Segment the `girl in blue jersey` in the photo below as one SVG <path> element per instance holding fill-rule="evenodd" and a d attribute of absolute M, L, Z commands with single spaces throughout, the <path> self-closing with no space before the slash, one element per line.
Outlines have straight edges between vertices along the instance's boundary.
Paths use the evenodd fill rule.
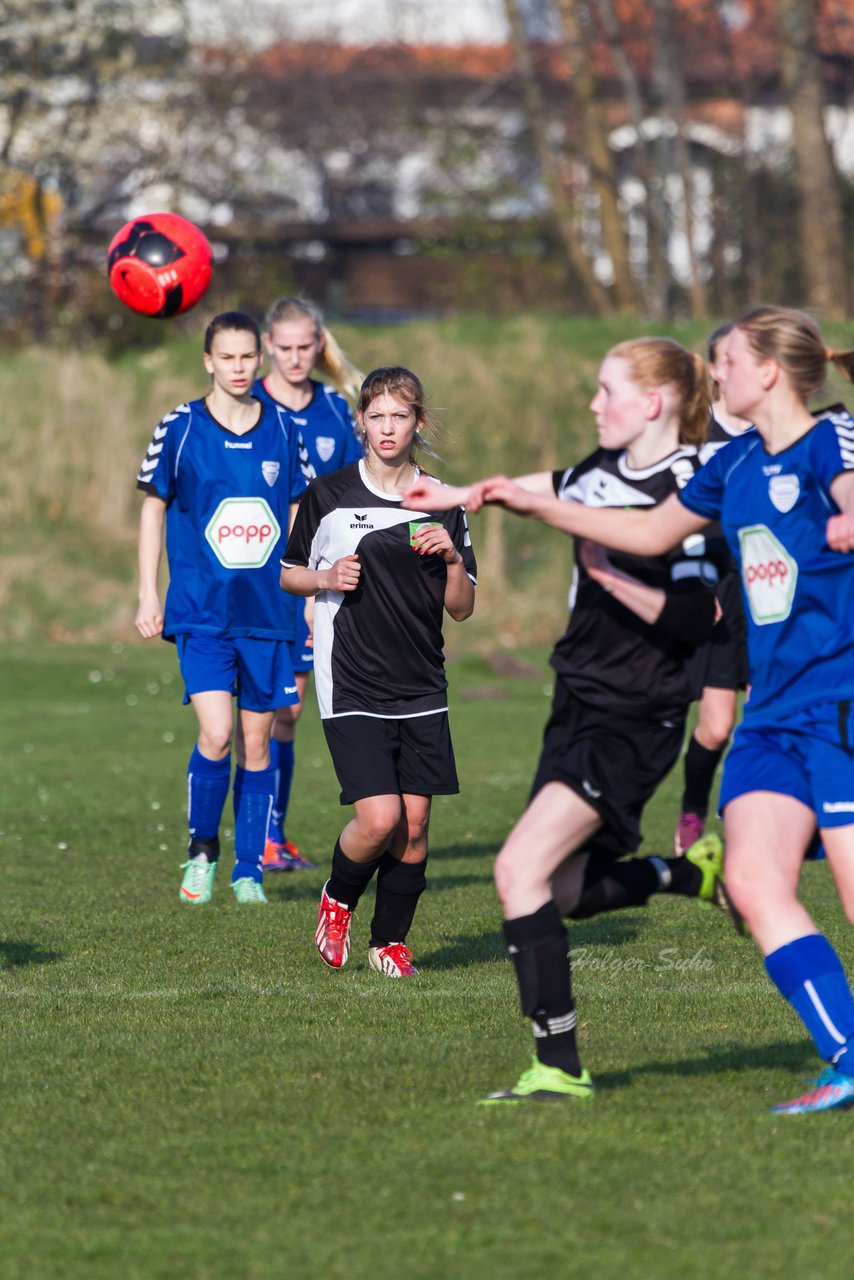
<path fill-rule="evenodd" d="M 737 320 L 728 338 L 721 384 L 727 411 L 757 425 L 711 458 L 682 491 L 651 512 L 591 510 L 530 493 L 501 477 L 446 496 L 475 508 L 487 500 L 608 546 L 655 554 L 718 520 L 739 565 L 747 616 L 750 695 L 725 764 L 720 799 L 727 838 L 727 887 L 763 955 L 768 976 L 803 1021 L 821 1057 L 830 1063 L 807 1093 L 772 1108 L 783 1115 L 854 1106 L 854 997 L 838 956 L 799 901 L 797 881 L 817 823 L 846 915 L 854 920 L 854 418 L 836 409 L 815 417 L 807 402 L 823 386 L 828 360 L 854 381 L 854 352 L 830 351 L 814 321 L 802 312 L 769 306 L 752 310 Z"/>
<path fill-rule="evenodd" d="M 205 331 L 204 364 L 213 381 L 206 397 L 179 406 L 158 424 L 136 480 L 143 493 L 139 546 L 140 589 L 136 626 L 143 638 L 161 636 L 176 643 L 186 695 L 196 714 L 200 734 L 188 766 L 189 850 L 179 897 L 194 906 L 210 902 L 219 852 L 219 826 L 230 783 L 234 720 L 233 699 L 236 694 L 240 730 L 233 790 L 236 863 L 231 881 L 238 903 L 264 903 L 261 865 L 275 782 L 268 751 L 275 709 L 298 699 L 289 646 L 294 634 L 293 611 L 287 608 L 278 587 L 278 562 L 295 503 L 307 485 L 298 434 L 287 415 L 253 397 L 252 388 L 261 358 L 259 328 L 251 317 L 233 311 L 216 317 Z M 170 579 L 165 608 L 161 606 L 157 582 L 165 526 Z"/>
<path fill-rule="evenodd" d="M 271 364 L 270 372 L 254 384 L 255 396 L 287 412 L 302 438 L 314 476 L 335 471 L 361 458 L 361 449 L 348 401 L 357 399 L 363 375 L 351 364 L 324 323 L 321 311 L 307 299 L 287 296 L 272 304 L 265 319 L 263 342 Z M 296 614 L 296 634 L 290 648 L 300 700 L 277 710 L 270 747 L 271 765 L 276 775 L 276 797 L 271 815 L 263 862 L 265 872 L 315 868 L 316 864 L 302 857 L 296 844 L 286 838 L 285 823 L 294 769 L 294 744 L 296 724 L 302 710 L 307 682 L 314 663 L 313 646 L 303 604 L 289 601 Z M 322 382 L 311 376 L 319 372 Z"/>

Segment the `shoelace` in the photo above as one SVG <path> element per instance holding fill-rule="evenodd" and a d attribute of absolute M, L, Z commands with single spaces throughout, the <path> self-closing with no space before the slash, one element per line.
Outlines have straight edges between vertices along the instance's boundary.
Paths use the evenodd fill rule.
<path fill-rule="evenodd" d="M 182 869 L 190 868 L 192 879 L 190 890 L 192 893 L 201 892 L 204 888 L 209 867 L 191 860 L 182 865 Z"/>
<path fill-rule="evenodd" d="M 257 901 L 262 901 L 262 887 L 258 882 L 253 880 L 250 887 L 248 885 L 244 891 L 244 895 L 248 900 Z"/>
<path fill-rule="evenodd" d="M 412 967 L 412 954 L 404 944 L 399 943 L 397 944 L 392 944 L 382 949 L 381 954 L 388 957 L 401 968 Z"/>
<path fill-rule="evenodd" d="M 327 934 L 330 939 L 339 941 L 345 937 L 352 913 L 339 904 L 326 906 L 327 920 Z"/>

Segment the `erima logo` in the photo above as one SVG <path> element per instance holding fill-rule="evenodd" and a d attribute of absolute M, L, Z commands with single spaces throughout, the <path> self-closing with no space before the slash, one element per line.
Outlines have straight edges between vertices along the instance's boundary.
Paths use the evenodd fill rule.
<path fill-rule="evenodd" d="M 597 790 L 590 784 L 588 780 L 584 779 L 582 781 L 582 787 L 585 792 L 590 798 L 595 799 L 601 798 L 602 794 L 601 790 Z"/>
<path fill-rule="evenodd" d="M 367 523 L 367 513 L 361 514 L 354 511 L 355 522 L 350 524 L 350 529 L 373 529 L 374 527 L 371 523 Z"/>

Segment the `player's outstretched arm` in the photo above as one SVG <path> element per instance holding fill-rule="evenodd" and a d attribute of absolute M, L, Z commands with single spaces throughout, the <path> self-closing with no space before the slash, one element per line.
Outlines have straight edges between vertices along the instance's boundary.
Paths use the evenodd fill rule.
<path fill-rule="evenodd" d="M 591 508 L 576 502 L 568 502 L 546 495 L 531 493 L 505 477 L 498 477 L 487 483 L 484 492 L 485 502 L 498 504 L 517 514 L 534 518 L 564 533 L 587 538 L 613 549 L 644 555 L 658 555 L 679 544 L 684 538 L 706 526 L 710 521 L 693 513 L 683 506 L 675 494 L 651 509 Z"/>
<path fill-rule="evenodd" d="M 498 480 L 505 480 L 505 477 L 490 477 L 465 486 L 438 485 L 429 479 L 420 479 L 405 493 L 402 505 L 408 509 L 434 511 L 450 510 L 461 505 L 470 513 L 476 513 L 484 504 L 486 490 Z M 517 477 L 512 483 L 531 493 L 546 495 L 553 493 L 551 473 L 545 471 Z"/>
<path fill-rule="evenodd" d="M 429 478 L 423 478 L 416 481 L 405 493 L 402 500 L 402 506 L 406 509 L 433 512 L 449 511 L 460 506 L 467 506 L 472 486 L 455 486 L 440 484 Z"/>

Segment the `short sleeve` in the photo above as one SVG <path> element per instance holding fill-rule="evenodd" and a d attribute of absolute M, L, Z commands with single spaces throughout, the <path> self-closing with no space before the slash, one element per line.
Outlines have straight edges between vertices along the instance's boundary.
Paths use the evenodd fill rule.
<path fill-rule="evenodd" d="M 311 483 L 303 494 L 281 563 L 284 568 L 299 566 L 310 567 L 313 545 L 320 519 L 316 488 Z"/>
<path fill-rule="evenodd" d="M 162 418 L 155 428 L 136 478 L 137 488 L 168 503 L 175 494 L 175 458 L 190 423 L 191 410 L 189 404 L 183 404 Z"/>
<path fill-rule="evenodd" d="M 810 466 L 822 487 L 828 492 L 835 477 L 845 472 L 854 470 L 854 420 L 846 410 L 840 413 L 832 413 L 820 420 L 812 434 L 809 451 Z"/>

